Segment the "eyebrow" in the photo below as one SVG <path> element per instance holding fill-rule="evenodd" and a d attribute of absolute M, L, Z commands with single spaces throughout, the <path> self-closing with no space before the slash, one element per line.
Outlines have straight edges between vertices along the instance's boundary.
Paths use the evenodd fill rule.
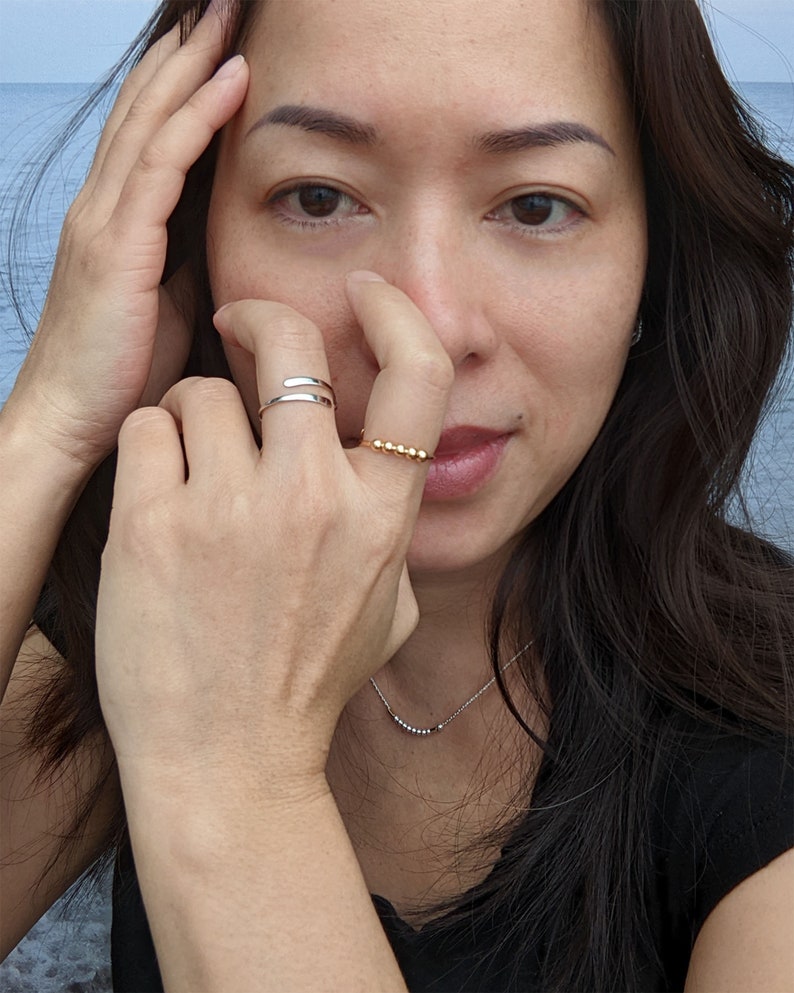
<path fill-rule="evenodd" d="M 484 133 L 475 139 L 474 146 L 477 150 L 490 154 L 507 154 L 540 147 L 553 147 L 580 142 L 595 144 L 614 156 L 615 152 L 606 140 L 594 130 L 580 123 L 560 121 Z M 312 106 L 285 104 L 274 108 L 256 121 L 246 134 L 246 138 L 259 128 L 269 125 L 280 125 L 296 127 L 307 132 L 323 134 L 352 145 L 373 147 L 379 139 L 378 130 L 373 126 L 332 110 Z"/>
<path fill-rule="evenodd" d="M 288 104 L 279 106 L 272 110 L 256 121 L 246 134 L 246 138 L 257 129 L 266 125 L 283 125 L 296 127 L 308 132 L 320 133 L 353 145 L 371 146 L 376 143 L 378 135 L 374 127 L 333 111 L 309 106 Z"/>
<path fill-rule="evenodd" d="M 615 152 L 606 140 L 599 134 L 583 124 L 562 121 L 491 132 L 484 134 L 477 139 L 475 144 L 478 149 L 487 153 L 502 154 L 542 147 L 553 147 L 578 142 L 589 142 L 601 147 L 614 156 Z"/>

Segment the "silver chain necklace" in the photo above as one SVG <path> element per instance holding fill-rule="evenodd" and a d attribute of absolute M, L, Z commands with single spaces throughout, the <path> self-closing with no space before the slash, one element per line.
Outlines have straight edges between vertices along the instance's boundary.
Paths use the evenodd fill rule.
<path fill-rule="evenodd" d="M 393 721 L 406 733 L 423 736 L 441 732 L 445 726 L 450 723 L 481 696 L 488 689 L 492 686 L 496 679 L 495 674 L 470 698 L 445 720 L 433 726 L 425 728 L 418 728 L 411 725 L 395 713 L 373 677 L 370 677 L 370 682 Z M 500 674 L 504 672 L 530 648 L 534 642 L 530 641 L 506 663 L 499 670 Z"/>

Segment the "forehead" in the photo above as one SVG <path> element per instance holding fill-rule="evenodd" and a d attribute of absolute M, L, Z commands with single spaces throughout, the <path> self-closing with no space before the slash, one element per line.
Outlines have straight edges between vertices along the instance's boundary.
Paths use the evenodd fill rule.
<path fill-rule="evenodd" d="M 628 118 L 625 96 L 598 9 L 586 0 L 268 0 L 257 18 L 245 49 L 252 71 L 251 92 L 243 115 L 258 115 L 269 104 L 333 104 L 366 119 L 413 120 L 419 126 L 453 118 L 458 113 L 514 123 L 516 118 L 591 119 L 607 130 L 619 130 Z"/>

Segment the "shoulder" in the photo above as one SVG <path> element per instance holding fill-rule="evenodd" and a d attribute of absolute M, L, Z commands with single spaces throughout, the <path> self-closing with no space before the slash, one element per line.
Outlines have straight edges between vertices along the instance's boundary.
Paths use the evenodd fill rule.
<path fill-rule="evenodd" d="M 719 898 L 751 874 L 794 845 L 794 741 L 780 736 L 748 737 L 690 725 L 668 751 L 658 773 L 652 813 L 652 841 L 655 866 L 667 876 L 672 888 L 671 897 L 680 900 L 686 891 L 694 896 L 692 923 L 696 931 Z"/>
<path fill-rule="evenodd" d="M 764 864 L 794 844 L 794 815 L 794 788 L 794 740 L 779 735 L 767 734 L 752 737 L 691 724 L 676 740 L 660 764 L 654 802 L 656 856 L 669 863 L 695 842 L 706 845 L 709 864 L 735 883 L 740 881 L 740 862 L 744 859 Z M 731 864 L 717 864 L 722 853 L 728 857 Z M 752 843 L 752 853 L 745 850 L 747 843 Z"/>
<path fill-rule="evenodd" d="M 794 991 L 794 945 L 792 941 L 792 928 L 794 920 L 794 849 L 790 849 L 745 879 L 722 899 L 708 916 L 698 935 L 690 960 L 685 989 L 686 993 L 706 993 L 713 990 L 722 993 L 761 993 Z"/>
<path fill-rule="evenodd" d="M 758 901 L 768 901 L 773 919 L 788 894 L 790 913 L 792 898 L 792 855 L 786 854 L 794 845 L 794 742 L 774 735 L 752 737 L 723 733 L 687 722 L 659 764 L 651 812 L 651 841 L 654 870 L 654 898 L 663 956 L 680 978 L 699 963 L 700 985 L 690 989 L 762 989 L 743 977 L 744 986 L 714 986 L 701 955 L 731 939 L 726 924 L 749 914 L 761 922 Z"/>

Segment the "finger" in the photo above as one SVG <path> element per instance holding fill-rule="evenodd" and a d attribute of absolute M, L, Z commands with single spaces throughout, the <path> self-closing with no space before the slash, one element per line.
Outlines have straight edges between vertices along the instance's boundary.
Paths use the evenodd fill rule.
<path fill-rule="evenodd" d="M 118 440 L 118 452 L 113 501 L 114 511 L 124 512 L 134 505 L 159 493 L 184 485 L 185 479 L 185 464 L 176 423 L 167 411 L 155 407 L 139 408 L 128 416 L 121 428 Z"/>
<path fill-rule="evenodd" d="M 123 182 L 146 143 L 159 129 L 215 71 L 222 55 L 224 36 L 223 23 L 213 4 L 198 23 L 184 44 L 180 44 L 180 28 L 178 24 L 149 50 L 125 83 L 103 132 L 95 158 L 93 188 L 97 196 L 117 196 Z"/>
<path fill-rule="evenodd" d="M 250 471 L 257 462 L 259 454 L 240 395 L 232 383 L 224 379 L 194 377 L 177 382 L 162 399 L 160 406 L 169 413 L 181 428 L 190 481 L 202 483 L 220 478 L 230 481 L 232 485 Z"/>
<path fill-rule="evenodd" d="M 330 374 L 321 332 L 312 322 L 286 305 L 270 301 L 244 300 L 226 305 L 217 312 L 214 319 L 216 328 L 228 340 L 253 353 L 255 358 L 257 387 L 260 405 L 280 396 L 292 393 L 306 393 L 322 396 L 331 396 L 325 388 L 308 387 L 292 388 L 284 385 L 284 381 L 294 377 L 310 377 L 330 383 Z M 310 402 L 286 402 L 267 407 L 261 415 L 262 453 L 274 459 L 283 455 L 294 457 L 301 448 L 342 453 L 332 407 Z"/>
<path fill-rule="evenodd" d="M 180 377 L 188 360 L 192 336 L 191 331 L 195 296 L 196 292 L 187 266 L 182 266 L 167 283 L 159 288 L 159 305 L 158 320 L 150 373 L 140 401 L 140 406 L 156 406 L 168 390 Z"/>
<path fill-rule="evenodd" d="M 110 228 L 116 231 L 119 239 L 129 240 L 129 231 L 151 228 L 150 242 L 158 252 L 163 251 L 164 225 L 179 200 L 187 171 L 207 146 L 215 133 L 238 109 L 244 97 L 248 76 L 247 66 L 242 56 L 237 56 L 221 67 L 212 79 L 198 90 L 177 113 L 171 117 L 144 149 L 126 180 L 123 190 L 110 222 Z"/>
<path fill-rule="evenodd" d="M 348 294 L 355 313 L 381 370 L 375 380 L 365 415 L 364 438 L 369 441 L 377 439 L 432 454 L 438 442 L 454 377 L 454 371 L 450 359 L 426 318 L 404 293 L 371 273 L 353 273 L 348 278 Z M 361 447 L 353 453 L 360 473 L 386 477 L 407 493 L 421 494 L 425 475 L 422 464 L 400 456 Z"/>
<path fill-rule="evenodd" d="M 420 616 L 419 609 L 410 579 L 407 564 L 403 562 L 398 588 L 397 602 L 388 638 L 384 652 L 385 656 L 390 658 L 400 649 L 417 627 Z"/>
<path fill-rule="evenodd" d="M 124 80 L 105 124 L 94 154 L 89 178 L 95 177 L 101 169 L 109 149 L 136 98 L 167 60 L 180 47 L 180 25 L 177 24 L 147 50 L 140 61 L 133 68 Z"/>

